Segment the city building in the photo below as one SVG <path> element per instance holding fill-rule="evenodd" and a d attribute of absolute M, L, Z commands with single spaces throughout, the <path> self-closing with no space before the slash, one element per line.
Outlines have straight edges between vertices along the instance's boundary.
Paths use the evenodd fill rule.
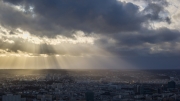
<path fill-rule="evenodd" d="M 94 101 L 94 93 L 95 92 L 89 91 L 85 93 L 86 101 Z"/>
<path fill-rule="evenodd" d="M 3 95 L 2 97 L 2 101 L 21 101 L 21 96 L 19 95 L 7 94 L 8 95 Z M 23 101 L 25 100 L 23 99 L 22 99 Z"/>

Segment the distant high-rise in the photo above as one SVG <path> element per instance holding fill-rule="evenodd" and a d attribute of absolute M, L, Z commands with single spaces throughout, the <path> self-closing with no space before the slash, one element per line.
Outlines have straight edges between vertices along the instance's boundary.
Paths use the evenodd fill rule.
<path fill-rule="evenodd" d="M 94 101 L 94 92 L 90 91 L 86 92 L 85 97 L 86 95 L 86 101 Z"/>

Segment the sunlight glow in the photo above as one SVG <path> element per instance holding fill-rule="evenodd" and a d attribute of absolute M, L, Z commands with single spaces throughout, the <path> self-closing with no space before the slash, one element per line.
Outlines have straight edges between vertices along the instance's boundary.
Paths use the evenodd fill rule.
<path fill-rule="evenodd" d="M 22 37 L 25 39 L 28 39 L 30 36 L 31 35 L 27 33 L 23 33 Z"/>

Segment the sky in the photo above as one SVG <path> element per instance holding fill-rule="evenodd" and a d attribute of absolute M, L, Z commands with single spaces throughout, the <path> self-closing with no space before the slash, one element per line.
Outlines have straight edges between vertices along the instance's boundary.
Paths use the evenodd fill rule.
<path fill-rule="evenodd" d="M 0 0 L 0 69 L 179 69 L 180 67 L 180 8 L 180 0 Z"/>

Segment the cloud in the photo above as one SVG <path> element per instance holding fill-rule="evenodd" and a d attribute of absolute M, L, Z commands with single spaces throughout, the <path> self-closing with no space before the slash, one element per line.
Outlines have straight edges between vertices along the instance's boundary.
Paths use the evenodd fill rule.
<path fill-rule="evenodd" d="M 97 56 L 108 57 L 114 56 L 125 60 L 138 66 L 142 66 L 149 65 L 148 68 L 159 66 L 172 66 L 167 63 L 163 65 L 162 61 L 170 61 L 173 67 L 177 67 L 180 54 L 179 55 L 180 47 L 180 32 L 178 27 L 172 27 L 176 23 L 177 25 L 179 15 L 175 14 L 171 17 L 172 10 L 169 10 L 170 3 L 165 0 L 130 0 L 126 1 L 108 0 L 80 0 L 76 1 L 72 0 L 2 0 L 0 3 L 0 49 L 4 51 L 8 48 L 9 54 L 31 54 L 34 56 L 67 56 L 88 56 Z M 153 63 L 157 63 L 157 65 L 150 65 Z M 156 59 L 159 62 L 155 62 Z M 151 61 L 148 64 L 147 61 Z"/>
<path fill-rule="evenodd" d="M 149 3 L 147 7 L 143 10 L 144 13 L 148 13 L 145 15 L 150 19 L 156 21 L 163 21 L 163 20 L 170 24 L 171 23 L 171 19 L 166 15 L 165 14 L 169 12 L 165 10 L 163 6 L 155 3 Z"/>
<path fill-rule="evenodd" d="M 115 54 L 118 57 L 122 59 L 130 64 L 132 64 L 136 67 L 140 68 L 141 69 L 172 69 L 179 68 L 180 55 L 179 50 L 180 52 L 180 32 L 177 30 L 173 30 L 165 28 L 159 28 L 161 29 L 147 30 L 149 29 L 138 31 L 140 32 L 132 32 L 120 33 L 115 35 L 103 36 L 103 39 L 95 41 L 95 44 L 101 44 L 98 46 L 100 46 L 111 53 Z"/>
<path fill-rule="evenodd" d="M 172 30 L 165 28 L 159 28 L 161 29 L 151 30 L 147 30 L 149 29 L 138 31 L 140 32 L 134 32 L 120 33 L 115 35 L 111 35 L 105 38 L 103 39 L 105 40 L 96 40 L 100 43 L 105 43 L 104 46 L 108 50 L 113 52 L 111 53 L 116 53 L 121 55 L 119 56 L 135 56 L 139 55 L 146 56 L 150 56 L 154 54 L 158 55 L 164 55 L 164 56 L 173 54 L 180 55 L 178 51 L 180 51 L 179 43 L 180 39 L 180 32 L 177 30 Z M 113 43 L 111 43 L 107 40 L 111 40 L 108 38 L 110 37 L 114 39 Z"/>
<path fill-rule="evenodd" d="M 50 0 L 16 0 L 18 1 L 10 0 L 2 0 L 6 3 L 1 3 L 1 5 L 7 8 L 0 12 L 3 13 L 1 18 L 4 25 L 10 26 L 14 28 L 21 28 L 28 31 L 33 34 L 36 34 L 50 36 L 54 36 L 58 34 L 62 34 L 68 36 L 70 31 L 79 30 L 90 33 L 94 32 L 95 33 L 101 33 L 103 34 L 108 33 L 108 34 L 112 33 L 116 33 L 126 31 L 137 31 L 143 27 L 142 24 L 150 20 L 155 20 L 160 19 L 159 13 L 164 10 L 162 6 L 154 3 L 149 4 L 144 11 L 152 10 L 152 14 L 148 14 L 144 15 L 142 11 L 141 13 L 138 6 L 131 3 L 127 3 L 114 0 L 87 0 L 85 1 L 81 0 L 77 1 L 67 0 L 66 1 L 62 0 L 54 0 L 48 1 Z M 20 12 L 15 9 L 11 10 L 13 6 L 18 6 L 21 5 L 25 10 L 25 14 L 24 12 Z M 32 18 L 32 14 L 28 10 L 33 7 L 33 12 L 36 16 Z M 170 18 L 165 17 L 164 20 L 170 22 Z M 13 15 L 13 18 L 10 16 Z"/>
<path fill-rule="evenodd" d="M 132 33 L 120 34 L 114 37 L 117 38 L 122 44 L 130 46 L 133 45 L 137 45 L 145 43 L 149 43 L 154 44 L 165 42 L 178 42 L 176 41 L 180 40 L 180 32 L 176 30 L 172 30 L 165 28 L 159 28 L 161 29 L 151 30 L 145 30 L 139 31 L 139 32 L 134 34 L 132 31 Z"/>
<path fill-rule="evenodd" d="M 95 50 L 95 46 L 93 45 L 95 40 L 99 39 L 94 37 L 93 38 L 93 33 L 92 36 L 86 36 L 84 32 L 80 31 L 72 32 L 72 36 L 71 38 L 60 35 L 57 35 L 57 36 L 53 38 L 45 37 L 41 37 L 34 35 L 33 35 L 30 33 L 21 29 L 17 29 L 12 32 L 12 31 L 8 29 L 1 26 L 0 27 L 1 30 L 0 35 L 0 49 L 5 50 L 7 49 L 18 54 L 18 51 L 21 51 L 34 54 L 35 55 L 43 54 L 52 55 L 67 55 L 78 56 L 82 56 L 86 54 L 91 54 L 93 53 L 91 49 L 92 48 L 94 48 Z M 90 46 L 91 48 L 89 48 Z"/>

